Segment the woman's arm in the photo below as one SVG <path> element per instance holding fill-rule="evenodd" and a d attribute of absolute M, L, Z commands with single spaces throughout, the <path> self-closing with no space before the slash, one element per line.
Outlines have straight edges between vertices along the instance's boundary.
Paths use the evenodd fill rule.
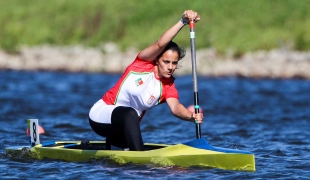
<path fill-rule="evenodd" d="M 178 33 L 183 27 L 185 25 L 180 21 L 179 21 L 175 24 L 160 36 L 160 38 L 154 43 L 150 46 L 140 52 L 140 58 L 147 60 L 154 60 L 164 49 L 168 44 Z M 195 22 L 198 22 L 200 19 L 198 13 L 191 10 L 188 10 L 184 11 L 182 18 L 184 22 L 189 22 L 189 20 L 195 20 Z"/>
<path fill-rule="evenodd" d="M 179 99 L 173 98 L 168 98 L 166 101 L 173 115 L 179 118 L 180 119 L 192 122 L 198 121 L 198 123 L 202 123 L 203 121 L 203 114 L 201 112 L 197 114 L 191 112 L 184 107 L 178 100 Z"/>

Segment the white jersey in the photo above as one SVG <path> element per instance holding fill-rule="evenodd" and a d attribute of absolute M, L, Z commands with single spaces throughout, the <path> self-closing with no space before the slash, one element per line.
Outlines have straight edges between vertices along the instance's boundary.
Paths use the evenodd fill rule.
<path fill-rule="evenodd" d="M 90 117 L 93 121 L 100 122 L 111 123 L 111 114 L 114 108 L 118 106 L 122 106 L 131 107 L 135 109 L 140 117 L 142 117 L 145 111 L 157 105 L 166 101 L 166 99 L 172 97 L 178 99 L 178 93 L 175 87 L 173 77 L 169 78 L 164 78 L 160 79 L 156 77 L 154 69 L 155 67 L 155 62 L 146 60 L 140 59 L 138 55 L 133 63 L 128 66 L 119 81 L 109 90 L 105 93 L 101 101 L 99 100 L 94 106 L 97 104 L 97 106 L 105 106 L 99 111 L 104 111 L 106 114 L 104 120 L 97 118 L 91 117 L 92 109 L 90 113 Z"/>

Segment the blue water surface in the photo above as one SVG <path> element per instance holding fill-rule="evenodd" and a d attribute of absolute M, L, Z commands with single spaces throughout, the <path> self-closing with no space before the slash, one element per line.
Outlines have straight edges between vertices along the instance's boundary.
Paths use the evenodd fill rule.
<path fill-rule="evenodd" d="M 5 154 L 5 147 L 17 145 L 28 145 L 26 134 L 26 118 L 37 118 L 46 132 L 40 136 L 41 142 L 57 140 L 104 140 L 93 132 L 88 123 L 88 112 L 92 105 L 101 98 L 104 92 L 114 85 L 120 76 L 119 74 L 97 74 L 54 72 L 0 71 L 0 113 L 1 117 L 0 126 L 0 179 L 7 179 L 310 179 L 310 81 L 298 79 L 287 80 L 257 79 L 251 79 L 231 77 L 219 78 L 198 76 L 199 101 L 205 116 L 204 123 L 200 125 L 202 134 L 212 146 L 250 151 L 255 152 L 256 164 L 256 172 L 245 172 L 195 167 L 186 168 L 174 167 L 155 167 L 151 165 L 138 165 L 132 164 L 120 165 L 105 161 L 91 161 L 80 163 L 49 160 L 35 160 L 22 156 L 9 156 Z M 196 138 L 195 125 L 191 123 L 179 120 L 171 114 L 167 105 L 163 104 L 147 112 L 141 123 L 144 142 L 156 143 L 173 144 L 190 141 Z M 190 75 L 176 77 L 176 85 L 179 92 L 180 100 L 186 107 L 193 104 L 193 92 L 192 79 Z"/>

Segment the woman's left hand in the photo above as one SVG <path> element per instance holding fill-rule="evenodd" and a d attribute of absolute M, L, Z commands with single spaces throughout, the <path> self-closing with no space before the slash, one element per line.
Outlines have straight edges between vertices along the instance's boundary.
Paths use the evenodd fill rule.
<path fill-rule="evenodd" d="M 198 114 L 193 113 L 192 116 L 192 120 L 193 118 L 195 123 L 199 123 L 199 124 L 203 123 L 203 117 L 204 119 L 203 113 L 196 113 Z"/>

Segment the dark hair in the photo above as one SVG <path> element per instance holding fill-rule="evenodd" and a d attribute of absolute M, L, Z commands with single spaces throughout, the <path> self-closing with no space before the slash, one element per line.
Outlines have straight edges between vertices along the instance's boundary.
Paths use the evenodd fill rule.
<path fill-rule="evenodd" d="M 166 47 L 164 49 L 156 58 L 157 61 L 167 50 L 168 50 L 176 51 L 177 52 L 179 56 L 178 60 L 180 60 L 185 57 L 186 53 L 186 50 L 182 48 L 179 47 L 175 42 L 171 41 L 170 41 Z"/>

